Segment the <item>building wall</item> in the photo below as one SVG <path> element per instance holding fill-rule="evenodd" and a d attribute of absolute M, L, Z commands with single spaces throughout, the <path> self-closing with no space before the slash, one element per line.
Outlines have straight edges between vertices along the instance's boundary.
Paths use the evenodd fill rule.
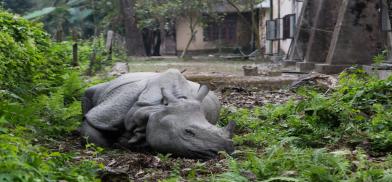
<path fill-rule="evenodd" d="M 298 20 L 301 10 L 303 2 L 298 2 L 295 0 L 271 0 L 272 2 L 272 8 L 262 8 L 258 11 L 260 11 L 260 35 L 261 33 L 260 39 L 261 47 L 265 47 L 265 54 L 275 54 L 279 53 L 279 51 L 283 52 L 283 54 L 287 54 L 290 48 L 291 43 L 293 39 L 288 39 L 277 41 L 279 40 L 273 41 L 269 41 L 265 39 L 266 37 L 265 35 L 267 30 L 266 29 L 266 21 L 269 20 L 278 18 L 282 18 L 286 15 L 291 14 L 296 14 L 296 16 L 297 20 Z M 280 30 L 282 35 L 283 27 L 281 24 Z M 271 18 L 271 10 L 273 15 Z"/>
<path fill-rule="evenodd" d="M 220 48 L 236 48 L 240 47 L 244 48 L 250 46 L 250 42 L 252 37 L 250 32 L 251 30 L 244 21 L 243 22 L 239 16 L 237 19 L 237 24 L 236 41 L 228 43 L 223 40 L 221 41 L 215 40 L 217 41 L 205 41 L 204 38 L 203 27 L 201 26 L 196 27 L 197 31 L 195 38 L 190 45 L 189 50 L 190 51 L 198 52 L 218 50 Z M 177 20 L 176 27 L 176 47 L 177 51 L 181 51 L 185 49 L 188 42 L 191 36 L 188 19 L 184 18 Z M 220 47 L 219 44 L 223 44 Z"/>
<path fill-rule="evenodd" d="M 176 29 L 177 51 L 181 51 L 185 49 L 189 40 L 191 36 L 190 28 L 189 27 L 189 23 L 188 19 L 184 18 L 177 20 Z M 206 42 L 202 39 L 204 39 L 203 34 L 203 28 L 200 26 L 196 27 L 197 31 L 195 38 L 192 42 L 189 48 L 189 51 L 205 50 L 212 49 L 216 49 L 217 47 L 215 43 L 211 42 Z"/>

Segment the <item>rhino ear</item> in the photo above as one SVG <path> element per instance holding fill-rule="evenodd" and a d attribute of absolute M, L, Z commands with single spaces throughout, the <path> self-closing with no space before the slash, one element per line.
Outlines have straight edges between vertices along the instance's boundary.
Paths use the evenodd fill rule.
<path fill-rule="evenodd" d="M 226 133 L 229 137 L 230 138 L 232 138 L 234 134 L 234 130 L 236 125 L 236 122 L 232 121 L 230 121 L 228 125 L 225 127 L 224 128 L 224 129 Z"/>
<path fill-rule="evenodd" d="M 207 96 L 209 92 L 209 88 L 205 85 L 200 85 L 196 98 L 196 100 L 200 101 L 201 102 L 203 101 L 206 96 Z"/>

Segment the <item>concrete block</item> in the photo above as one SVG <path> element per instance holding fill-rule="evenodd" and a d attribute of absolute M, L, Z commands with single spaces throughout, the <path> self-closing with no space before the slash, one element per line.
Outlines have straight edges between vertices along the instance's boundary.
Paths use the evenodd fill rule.
<path fill-rule="evenodd" d="M 301 72 L 309 72 L 313 71 L 315 67 L 315 63 L 307 62 L 298 62 L 296 65 L 298 70 Z"/>
<path fill-rule="evenodd" d="M 338 65 L 322 64 L 316 64 L 315 67 L 315 71 L 319 73 L 326 74 L 338 74 L 345 70 L 347 68 L 351 67 L 351 65 Z"/>
<path fill-rule="evenodd" d="M 388 79 L 391 75 L 392 77 L 392 70 L 383 70 L 378 69 L 373 66 L 372 66 L 367 65 L 363 66 L 363 69 L 370 75 L 376 76 L 377 78 L 384 79 Z"/>
<path fill-rule="evenodd" d="M 288 60 L 284 60 L 283 62 L 283 66 L 285 67 L 296 66 L 297 61 Z"/>

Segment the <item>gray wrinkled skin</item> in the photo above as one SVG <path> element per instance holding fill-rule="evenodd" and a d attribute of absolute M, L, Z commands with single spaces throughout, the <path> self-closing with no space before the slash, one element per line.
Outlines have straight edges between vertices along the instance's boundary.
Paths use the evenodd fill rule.
<path fill-rule="evenodd" d="M 234 149 L 231 139 L 232 131 L 235 124 L 231 123 L 224 128 L 219 128 L 215 125 L 218 120 L 220 107 L 221 107 L 218 99 L 213 92 L 209 91 L 207 87 L 187 80 L 178 70 L 169 70 L 162 73 L 133 73 L 124 75 L 110 82 L 97 85 L 88 89 L 85 93 L 83 100 L 83 107 L 84 121 L 81 128 L 81 133 L 91 142 L 101 146 L 108 147 L 116 143 L 129 148 L 134 148 L 142 146 L 147 146 L 159 152 L 166 153 L 171 153 L 183 157 L 207 159 L 215 157 L 219 151 L 225 151 L 231 154 Z"/>

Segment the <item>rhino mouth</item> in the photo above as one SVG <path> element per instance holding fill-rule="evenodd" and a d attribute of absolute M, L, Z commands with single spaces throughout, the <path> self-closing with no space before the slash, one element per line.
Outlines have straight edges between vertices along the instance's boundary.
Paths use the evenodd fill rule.
<path fill-rule="evenodd" d="M 194 158 L 202 159 L 206 160 L 215 158 L 218 154 L 218 151 L 217 150 L 209 149 L 207 150 L 189 150 L 192 155 L 193 157 L 194 155 Z"/>

